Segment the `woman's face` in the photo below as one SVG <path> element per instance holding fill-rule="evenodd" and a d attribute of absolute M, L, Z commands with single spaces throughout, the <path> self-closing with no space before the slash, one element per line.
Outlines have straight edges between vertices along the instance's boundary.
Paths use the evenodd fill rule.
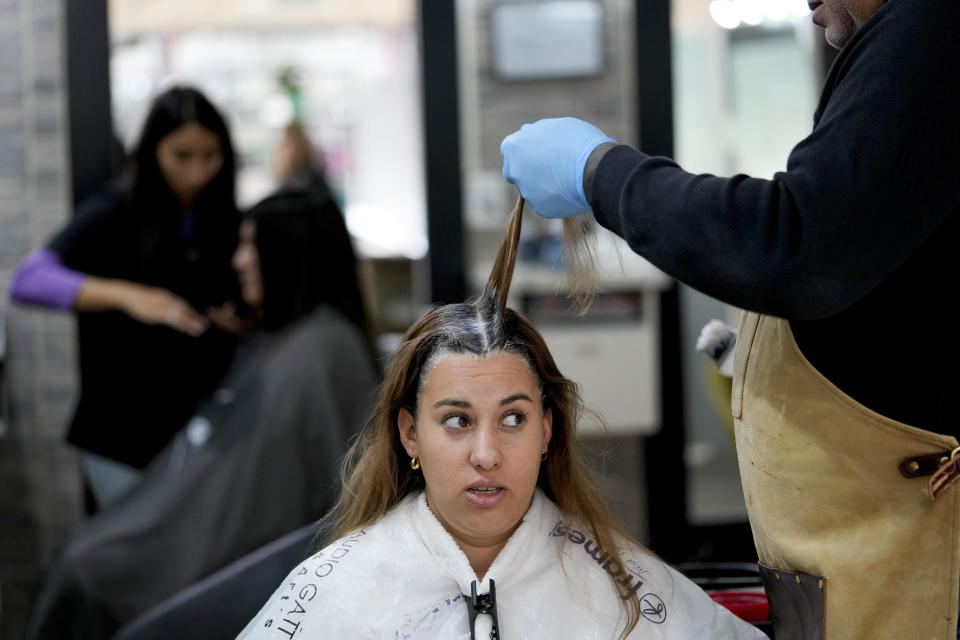
<path fill-rule="evenodd" d="M 408 455 L 419 457 L 429 506 L 444 527 L 461 546 L 488 547 L 502 545 L 514 531 L 529 508 L 538 477 L 542 454 L 546 452 L 552 431 L 551 414 L 542 412 L 537 385 L 526 363 L 511 354 L 501 353 L 481 360 L 462 354 L 452 355 L 440 361 L 429 374 L 419 400 L 419 415 L 415 421 L 408 411 L 402 409 L 397 420 L 401 438 Z"/>
<path fill-rule="evenodd" d="M 231 261 L 233 267 L 237 273 L 241 288 L 241 295 L 244 301 L 252 307 L 258 308 L 263 304 L 264 290 L 259 255 L 255 242 L 255 227 L 252 221 L 246 220 L 241 223 L 239 231 L 239 243 Z"/>
<path fill-rule="evenodd" d="M 195 123 L 189 123 L 179 127 L 161 139 L 157 145 L 156 154 L 161 173 L 166 183 L 185 207 L 189 207 L 200 193 L 217 175 L 223 166 L 224 158 L 220 139 L 217 134 Z"/>

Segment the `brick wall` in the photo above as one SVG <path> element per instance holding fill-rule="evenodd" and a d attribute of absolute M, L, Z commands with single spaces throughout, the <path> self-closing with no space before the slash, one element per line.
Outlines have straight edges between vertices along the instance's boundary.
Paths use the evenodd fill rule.
<path fill-rule="evenodd" d="M 43 244 L 69 217 L 69 178 L 65 82 L 63 3 L 58 0 L 0 0 L 0 313 L 6 316 L 8 353 L 3 375 L 8 399 L 6 429 L 0 440 L 0 638 L 19 639 L 37 585 L 71 525 L 81 516 L 77 454 L 63 442 L 63 433 L 74 401 L 75 385 L 74 330 L 72 316 L 11 306 L 6 291 L 14 268 L 30 249 Z"/>

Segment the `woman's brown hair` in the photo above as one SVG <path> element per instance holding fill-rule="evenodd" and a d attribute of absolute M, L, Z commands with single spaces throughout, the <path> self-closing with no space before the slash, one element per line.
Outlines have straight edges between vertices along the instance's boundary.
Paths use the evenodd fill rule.
<path fill-rule="evenodd" d="M 435 307 L 409 328 L 386 370 L 372 414 L 348 452 L 342 470 L 342 492 L 334 511 L 329 540 L 336 539 L 374 523 L 409 493 L 423 488 L 423 474 L 411 469 L 398 434 L 397 419 L 401 407 L 416 415 L 419 392 L 438 356 L 448 353 L 468 353 L 480 357 L 507 351 L 529 364 L 540 389 L 542 408 L 553 412 L 552 436 L 545 460 L 541 464 L 537 485 L 557 505 L 565 517 L 584 525 L 613 561 L 624 567 L 618 548 L 631 539 L 621 525 L 587 465 L 576 435 L 576 426 L 584 409 L 578 386 L 560 373 L 542 337 L 527 319 L 506 306 L 519 242 L 523 205 L 521 198 L 515 207 L 484 292 L 472 301 Z M 620 601 L 628 620 L 621 637 L 625 637 L 638 622 L 641 609 L 635 593 Z M 617 582 L 611 574 L 614 591 L 619 592 Z"/>

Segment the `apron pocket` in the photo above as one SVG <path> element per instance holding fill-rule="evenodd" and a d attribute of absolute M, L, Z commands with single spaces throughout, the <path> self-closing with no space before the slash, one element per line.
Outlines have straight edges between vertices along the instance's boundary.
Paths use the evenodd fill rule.
<path fill-rule="evenodd" d="M 780 570 L 758 564 L 770 607 L 775 640 L 824 640 L 824 630 L 825 578 L 804 573 Z"/>

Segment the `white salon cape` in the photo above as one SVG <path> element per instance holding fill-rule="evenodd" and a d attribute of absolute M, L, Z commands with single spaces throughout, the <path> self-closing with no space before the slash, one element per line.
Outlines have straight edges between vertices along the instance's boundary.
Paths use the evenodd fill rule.
<path fill-rule="evenodd" d="M 712 601 L 704 591 L 657 559 L 638 549 L 623 552 L 625 568 L 613 562 L 582 528 L 565 520 L 557 507 L 538 490 L 523 521 L 496 558 L 482 581 L 478 581 L 463 552 L 430 511 L 423 493 L 412 494 L 370 527 L 338 540 L 299 565 L 237 638 L 244 640 L 283 640 L 315 638 L 428 639 L 470 639 L 468 610 L 472 581 L 477 581 L 477 594 L 487 594 L 494 579 L 500 639 L 509 640 L 548 638 L 615 640 L 625 625 L 618 592 L 634 592 L 640 599 L 642 614 L 629 639 L 766 639 L 765 635 Z M 488 639 L 493 618 L 481 613 L 476 619 L 476 639 Z M 610 579 L 611 573 L 619 580 L 616 590 Z"/>

